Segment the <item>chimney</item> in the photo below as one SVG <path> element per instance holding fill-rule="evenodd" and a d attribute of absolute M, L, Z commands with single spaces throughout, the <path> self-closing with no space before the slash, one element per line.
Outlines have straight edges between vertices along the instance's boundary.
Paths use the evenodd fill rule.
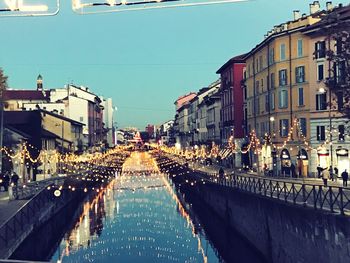
<path fill-rule="evenodd" d="M 326 2 L 326 7 L 327 11 L 329 11 L 333 10 L 333 5 L 331 1 L 327 1 L 329 2 Z"/>
<path fill-rule="evenodd" d="M 314 1 L 313 4 L 310 4 L 310 13 L 311 15 L 316 13 L 320 11 L 320 5 L 319 1 Z"/>
<path fill-rule="evenodd" d="M 295 21 L 300 19 L 301 17 L 301 15 L 300 10 L 294 10 L 293 12 L 293 16 Z"/>

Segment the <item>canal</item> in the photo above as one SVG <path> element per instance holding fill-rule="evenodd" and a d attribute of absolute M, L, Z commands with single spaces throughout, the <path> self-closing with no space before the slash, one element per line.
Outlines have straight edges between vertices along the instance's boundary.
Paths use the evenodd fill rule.
<path fill-rule="evenodd" d="M 50 223 L 34 234 L 16 251 L 13 258 L 37 260 L 48 260 L 52 262 L 99 262 L 103 263 L 112 262 L 246 262 L 257 263 L 264 262 L 259 253 L 232 229 L 227 228 L 223 222 L 201 204 L 200 200 L 189 200 L 175 188 L 166 176 L 158 172 L 158 168 L 155 162 L 148 153 L 142 153 L 134 152 L 124 164 L 123 169 L 123 174 L 119 175 L 106 188 L 84 202 L 78 210 L 67 209 L 52 219 Z M 33 241 L 40 245 L 41 249 L 33 250 Z"/>

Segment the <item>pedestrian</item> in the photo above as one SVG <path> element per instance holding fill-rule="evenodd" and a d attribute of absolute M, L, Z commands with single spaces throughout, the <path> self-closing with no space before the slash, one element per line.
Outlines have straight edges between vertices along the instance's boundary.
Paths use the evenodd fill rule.
<path fill-rule="evenodd" d="M 224 171 L 222 167 L 220 167 L 219 172 L 219 180 L 222 181 L 223 181 L 224 175 Z"/>
<path fill-rule="evenodd" d="M 334 181 L 334 174 L 332 166 L 330 166 L 329 169 L 330 177 L 331 181 Z"/>
<path fill-rule="evenodd" d="M 19 175 L 18 177 L 17 173 L 14 172 L 11 178 L 11 183 L 12 181 L 13 185 L 17 187 L 18 185 Z"/>
<path fill-rule="evenodd" d="M 319 163 L 317 167 L 318 178 L 321 178 L 321 172 L 322 174 L 323 169 L 320 165 Z"/>
<path fill-rule="evenodd" d="M 294 164 L 295 163 L 291 163 L 291 168 L 290 166 L 291 170 L 291 173 L 293 178 L 296 177 L 296 168 Z"/>
<path fill-rule="evenodd" d="M 329 169 L 324 169 L 322 173 L 322 177 L 324 184 L 324 186 L 327 186 L 327 182 L 330 177 L 330 173 Z"/>
<path fill-rule="evenodd" d="M 335 181 L 337 181 L 339 173 L 339 171 L 337 167 L 335 167 L 334 170 L 334 175 Z"/>
<path fill-rule="evenodd" d="M 349 175 L 346 169 L 344 169 L 346 170 L 342 172 L 341 176 L 343 180 L 343 186 L 347 186 L 348 177 Z"/>
<path fill-rule="evenodd" d="M 10 183 L 10 178 L 8 172 L 5 172 L 3 179 L 3 185 L 5 189 L 5 192 L 8 191 L 9 181 Z"/>

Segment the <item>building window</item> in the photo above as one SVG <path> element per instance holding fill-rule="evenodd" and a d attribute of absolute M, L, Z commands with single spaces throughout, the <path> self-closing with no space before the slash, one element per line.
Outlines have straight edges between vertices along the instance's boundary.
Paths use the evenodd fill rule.
<path fill-rule="evenodd" d="M 326 93 L 321 93 L 323 94 L 316 94 L 316 110 L 326 110 L 327 108 L 327 104 Z"/>
<path fill-rule="evenodd" d="M 345 61 L 342 61 L 338 63 L 334 63 L 334 70 L 336 82 L 338 84 L 345 84 L 346 82 L 346 68 Z"/>
<path fill-rule="evenodd" d="M 275 94 L 273 93 L 269 94 L 271 95 L 270 106 L 271 104 L 271 110 L 274 110 L 275 108 Z"/>
<path fill-rule="evenodd" d="M 299 124 L 300 132 L 305 136 L 307 136 L 307 125 L 306 118 L 300 118 L 299 120 Z"/>
<path fill-rule="evenodd" d="M 279 84 L 280 86 L 284 86 L 287 85 L 287 70 L 285 69 L 281 70 L 279 72 Z"/>
<path fill-rule="evenodd" d="M 286 48 L 285 44 L 281 44 L 280 47 L 280 60 L 282 61 L 286 59 Z"/>
<path fill-rule="evenodd" d="M 324 141 L 325 139 L 325 126 L 317 126 L 317 140 L 320 141 Z"/>
<path fill-rule="evenodd" d="M 286 90 L 280 90 L 279 93 L 279 108 L 287 108 L 288 106 L 288 91 Z"/>
<path fill-rule="evenodd" d="M 274 48 L 273 48 L 269 50 L 269 65 L 272 65 L 274 62 Z"/>
<path fill-rule="evenodd" d="M 269 110 L 269 96 L 267 93 L 265 96 L 265 111 L 268 112 Z"/>
<path fill-rule="evenodd" d="M 289 132 L 289 120 L 287 119 L 281 119 L 280 122 L 280 136 L 283 137 L 287 137 Z"/>
<path fill-rule="evenodd" d="M 300 66 L 295 68 L 296 72 L 296 83 L 301 83 L 305 82 L 305 68 L 304 66 Z"/>
<path fill-rule="evenodd" d="M 301 39 L 299 39 L 297 43 L 298 57 L 302 57 L 303 55 L 303 40 Z"/>
<path fill-rule="evenodd" d="M 345 127 L 344 125 L 340 125 L 338 126 L 339 138 L 338 137 L 339 141 L 344 141 L 345 139 Z"/>
<path fill-rule="evenodd" d="M 263 57 L 261 56 L 259 56 L 259 69 L 262 70 L 263 68 Z"/>
<path fill-rule="evenodd" d="M 304 98 L 303 87 L 299 87 L 298 92 L 298 106 L 304 106 Z"/>
<path fill-rule="evenodd" d="M 316 42 L 315 45 L 315 57 L 316 59 L 325 58 L 326 51 L 325 46 L 325 41 L 319 41 L 321 42 Z"/>
<path fill-rule="evenodd" d="M 322 64 L 318 64 L 317 69 L 317 73 L 318 73 L 317 77 L 318 81 L 320 81 L 324 79 L 324 65 Z"/>
<path fill-rule="evenodd" d="M 259 92 L 259 81 L 256 81 L 255 86 L 255 94 L 256 96 Z"/>
<path fill-rule="evenodd" d="M 275 86 L 275 74 L 273 73 L 271 73 L 270 78 L 271 88 L 274 88 Z"/>

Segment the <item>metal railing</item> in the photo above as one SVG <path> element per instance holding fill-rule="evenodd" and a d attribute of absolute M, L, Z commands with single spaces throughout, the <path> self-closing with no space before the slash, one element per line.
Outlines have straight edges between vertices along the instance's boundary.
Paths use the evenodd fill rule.
<path fill-rule="evenodd" d="M 276 199 L 290 204 L 303 206 L 334 213 L 350 216 L 350 189 L 336 186 L 327 186 L 298 182 L 287 181 L 280 179 L 274 179 L 259 177 L 232 174 L 221 178 L 215 175 L 206 174 L 205 178 L 210 182 L 224 186 L 230 187 L 265 197 Z M 202 172 L 200 174 L 202 178 L 205 173 Z"/>
<path fill-rule="evenodd" d="M 49 205 L 51 201 L 54 197 L 51 191 L 47 191 L 46 187 L 42 187 L 39 191 L 11 217 L 0 226 L 0 258 L 6 258 L 12 254 L 14 250 L 22 241 L 32 230 L 35 224 L 44 213 L 49 210 Z M 51 182 L 50 185 L 54 185 L 54 182 Z"/>
<path fill-rule="evenodd" d="M 45 180 L 31 182 L 24 185 L 15 186 L 11 187 L 11 190 L 13 195 L 13 199 L 28 199 L 32 197 L 38 192 L 52 184 L 54 184 L 59 185 L 64 183 L 65 177 L 53 177 L 55 178 L 43 179 Z"/>

